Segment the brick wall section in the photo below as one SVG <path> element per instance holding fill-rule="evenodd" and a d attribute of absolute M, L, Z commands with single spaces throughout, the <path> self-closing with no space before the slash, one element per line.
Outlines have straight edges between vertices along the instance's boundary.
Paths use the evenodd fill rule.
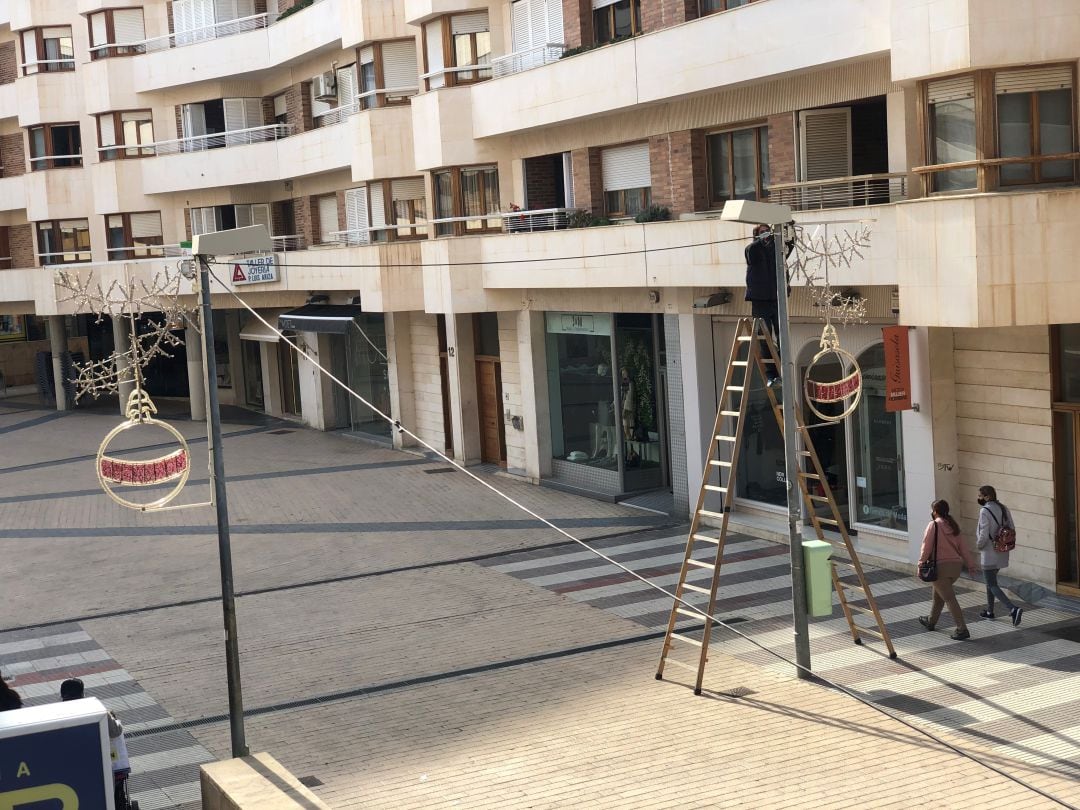
<path fill-rule="evenodd" d="M 567 48 L 574 48 L 586 44 L 592 44 L 594 40 L 593 24 L 591 0 L 563 0 L 564 42 Z"/>
<path fill-rule="evenodd" d="M 310 82 L 303 82 L 298 84 L 290 86 L 285 92 L 287 122 L 292 128 L 292 134 L 298 134 L 312 130 L 314 126 L 312 116 Z"/>
<path fill-rule="evenodd" d="M 266 0 L 255 0 L 254 5 L 254 14 L 262 14 L 267 12 L 267 4 Z"/>
<path fill-rule="evenodd" d="M 792 114 L 788 113 L 769 117 L 768 122 L 769 184 L 787 183 L 796 182 L 795 132 Z"/>
<path fill-rule="evenodd" d="M 6 84 L 14 82 L 17 77 L 17 67 L 18 63 L 16 51 L 16 42 L 14 40 L 0 44 L 0 84 Z"/>
<path fill-rule="evenodd" d="M 641 15 L 642 31 L 647 32 L 658 30 L 679 24 L 697 18 L 697 0 L 644 0 L 641 5 Z"/>
<path fill-rule="evenodd" d="M 708 210 L 708 194 L 705 149 L 705 136 L 703 132 L 686 130 L 650 138 L 650 161 L 652 181 L 652 203 L 670 208 L 674 218 L 683 213 Z"/>
<path fill-rule="evenodd" d="M 3 177 L 13 177 L 25 174 L 27 170 L 23 135 L 21 131 L 0 137 L 0 164 L 3 168 Z"/>
<path fill-rule="evenodd" d="M 300 0 L 278 0 L 278 10 L 279 14 L 282 13 L 296 5 Z"/>
<path fill-rule="evenodd" d="M 341 190 L 336 193 L 337 199 L 337 203 L 338 221 L 337 230 L 341 231 L 345 231 L 347 228 L 345 190 Z"/>
<path fill-rule="evenodd" d="M 268 126 L 275 123 L 274 106 L 274 102 L 272 96 L 262 98 L 262 124 Z"/>
<path fill-rule="evenodd" d="M 590 210 L 598 215 L 602 215 L 605 207 L 604 202 L 602 172 L 601 150 L 597 146 L 573 151 L 571 156 L 575 198 L 576 207 Z"/>
<path fill-rule="evenodd" d="M 301 237 L 303 244 L 308 245 L 316 244 L 319 231 L 317 212 L 314 208 L 311 197 L 299 197 L 293 199 L 294 215 L 297 235 Z"/>
<path fill-rule="evenodd" d="M 9 247 L 12 267 L 17 268 L 27 268 L 37 266 L 37 261 L 33 237 L 32 225 L 28 223 L 9 227 L 8 234 Z"/>
<path fill-rule="evenodd" d="M 168 30 L 171 34 L 175 32 L 174 21 L 174 16 L 173 11 L 172 2 L 168 2 L 166 5 L 167 9 L 167 18 Z"/>
<path fill-rule="evenodd" d="M 193 237 L 190 211 L 191 213 L 191 208 L 184 208 L 184 215 L 185 240 L 190 242 Z"/>

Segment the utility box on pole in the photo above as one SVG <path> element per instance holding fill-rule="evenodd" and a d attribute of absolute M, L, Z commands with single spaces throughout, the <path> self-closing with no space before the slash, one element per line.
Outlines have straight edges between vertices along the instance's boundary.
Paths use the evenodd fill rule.
<path fill-rule="evenodd" d="M 830 557 L 833 549 L 831 543 L 817 539 L 802 541 L 806 586 L 807 604 L 809 615 L 815 617 L 832 616 L 832 582 Z"/>

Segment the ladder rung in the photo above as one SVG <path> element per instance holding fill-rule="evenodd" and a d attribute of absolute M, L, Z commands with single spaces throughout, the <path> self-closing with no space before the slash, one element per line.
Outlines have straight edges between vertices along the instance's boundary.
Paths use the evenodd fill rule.
<path fill-rule="evenodd" d="M 855 625 L 855 629 L 860 633 L 868 633 L 876 636 L 883 639 L 884 635 L 877 629 L 875 628 L 864 627 L 859 625 Z"/>
<path fill-rule="evenodd" d="M 748 342 L 754 339 L 750 336 L 740 335 L 741 336 L 737 336 L 737 340 L 740 342 Z"/>
<path fill-rule="evenodd" d="M 728 487 L 722 487 L 715 485 L 707 484 L 703 486 L 705 490 L 712 491 L 721 493 L 725 493 L 728 491 Z"/>
<path fill-rule="evenodd" d="M 676 607 L 675 609 L 676 613 L 699 620 L 704 620 L 706 617 L 703 611 L 694 611 L 681 607 Z"/>
<path fill-rule="evenodd" d="M 713 466 L 731 467 L 731 461 L 715 460 L 710 460 L 709 464 Z"/>
<path fill-rule="evenodd" d="M 684 582 L 682 586 L 684 590 L 687 590 L 705 595 L 711 596 L 711 592 L 708 588 L 704 588 L 687 582 Z"/>
<path fill-rule="evenodd" d="M 687 558 L 685 563 L 700 568 L 710 570 L 715 570 L 716 567 L 714 563 L 704 561 L 693 558 Z"/>
<path fill-rule="evenodd" d="M 702 647 L 702 642 L 681 634 L 672 632 L 670 635 L 670 638 L 675 639 L 689 643 L 694 645 L 698 647 Z"/>
<path fill-rule="evenodd" d="M 665 666 L 672 665 L 694 672 L 698 671 L 700 664 L 690 664 L 677 660 L 678 659 L 665 658 Z"/>
<path fill-rule="evenodd" d="M 696 534 L 696 533 L 692 535 L 692 539 L 702 542 L 707 542 L 715 544 L 720 544 L 720 538 L 706 535 Z"/>
<path fill-rule="evenodd" d="M 867 590 L 860 586 L 846 583 L 839 579 L 839 585 L 846 590 L 855 591 L 859 593 L 864 595 L 864 597 L 869 597 Z"/>
<path fill-rule="evenodd" d="M 741 413 L 738 411 L 722 410 L 721 413 L 722 416 L 727 416 L 738 417 Z"/>
<path fill-rule="evenodd" d="M 734 361 L 733 360 L 732 365 L 737 366 L 746 366 L 748 365 L 748 361 L 743 360 L 741 361 Z"/>
<path fill-rule="evenodd" d="M 852 604 L 849 602 L 847 607 L 851 610 L 870 615 L 874 615 L 873 610 L 869 608 L 856 605 Z"/>
<path fill-rule="evenodd" d="M 811 455 L 810 451 L 804 450 L 799 450 L 801 451 L 797 451 L 797 455 L 808 457 L 812 456 Z"/>
<path fill-rule="evenodd" d="M 835 566 L 841 566 L 857 570 L 853 562 L 845 560 L 831 559 L 830 562 Z"/>
<path fill-rule="evenodd" d="M 798 475 L 803 478 L 815 480 L 821 480 L 819 475 L 815 473 L 811 473 L 799 472 Z"/>
<path fill-rule="evenodd" d="M 824 523 L 837 526 L 841 525 L 838 521 L 831 518 L 818 517 L 817 520 L 820 523 Z"/>
<path fill-rule="evenodd" d="M 812 494 L 808 494 L 807 496 L 810 500 L 827 503 L 830 500 L 826 497 Z"/>
<path fill-rule="evenodd" d="M 698 511 L 697 513 L 700 517 L 701 515 L 709 517 L 720 520 L 724 519 L 725 515 L 724 513 L 718 513 L 703 509 Z"/>
<path fill-rule="evenodd" d="M 736 391 L 740 392 L 744 391 L 745 386 L 726 385 L 726 390 L 732 391 Z"/>
<path fill-rule="evenodd" d="M 736 437 L 732 436 L 720 435 L 716 435 L 714 440 L 721 441 L 726 441 L 734 443 L 736 441 Z"/>

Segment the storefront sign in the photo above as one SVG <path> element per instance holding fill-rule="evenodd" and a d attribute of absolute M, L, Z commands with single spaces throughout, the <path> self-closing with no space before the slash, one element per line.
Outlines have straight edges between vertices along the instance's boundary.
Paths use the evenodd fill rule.
<path fill-rule="evenodd" d="M 612 315 L 604 313 L 547 312 L 546 317 L 546 328 L 548 333 L 557 334 L 575 334 L 610 335 L 612 326 Z"/>
<path fill-rule="evenodd" d="M 885 411 L 894 412 L 912 409 L 908 331 L 908 326 L 891 326 L 882 328 L 884 344 L 886 378 L 885 399 Z"/>
<path fill-rule="evenodd" d="M 234 285 L 274 282 L 278 280 L 278 276 L 275 255 L 258 257 L 235 260 L 231 279 Z"/>
<path fill-rule="evenodd" d="M 91 698 L 0 713 L 0 810 L 19 810 L 38 807 L 59 810 L 113 810 L 114 804 L 105 707 L 96 699 Z"/>

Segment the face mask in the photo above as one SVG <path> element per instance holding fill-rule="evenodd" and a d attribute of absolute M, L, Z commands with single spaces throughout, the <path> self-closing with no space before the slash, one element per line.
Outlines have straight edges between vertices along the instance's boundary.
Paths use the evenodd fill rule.
<path fill-rule="evenodd" d="M 977 501 L 980 506 L 984 506 L 987 502 L 986 498 L 980 496 L 980 497 L 977 498 Z"/>

